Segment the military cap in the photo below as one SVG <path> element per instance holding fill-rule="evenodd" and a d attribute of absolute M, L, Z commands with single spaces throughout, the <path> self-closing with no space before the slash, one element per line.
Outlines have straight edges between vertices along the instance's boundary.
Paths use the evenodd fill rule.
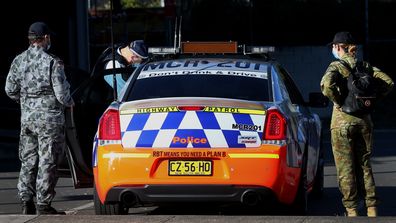
<path fill-rule="evenodd" d="M 35 22 L 30 25 L 28 32 L 28 36 L 43 37 L 41 36 L 48 35 L 54 35 L 54 33 L 53 31 L 49 29 L 48 25 L 43 22 Z"/>
<path fill-rule="evenodd" d="M 341 44 L 339 43 L 346 44 L 356 44 L 356 42 L 351 33 L 349 32 L 343 31 L 345 32 L 337 32 L 334 37 L 332 42 L 331 42 L 327 45 L 337 44 Z"/>

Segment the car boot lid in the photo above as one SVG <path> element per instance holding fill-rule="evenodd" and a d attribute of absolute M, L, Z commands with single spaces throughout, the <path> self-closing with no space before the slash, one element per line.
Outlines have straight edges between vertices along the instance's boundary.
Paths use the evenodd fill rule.
<path fill-rule="evenodd" d="M 256 147 L 260 146 L 264 128 L 266 110 L 262 104 L 240 100 L 226 99 L 202 98 L 168 98 L 166 99 L 156 99 L 123 103 L 119 108 L 122 140 L 122 146 L 125 148 L 239 148 Z"/>

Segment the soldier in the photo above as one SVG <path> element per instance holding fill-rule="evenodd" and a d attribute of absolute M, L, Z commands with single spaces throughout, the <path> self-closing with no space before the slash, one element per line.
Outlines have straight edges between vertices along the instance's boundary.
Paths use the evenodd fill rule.
<path fill-rule="evenodd" d="M 66 79 L 64 71 L 64 64 L 60 59 L 52 55 L 47 52 L 51 45 L 51 34 L 53 34 L 45 23 L 41 22 L 36 22 L 30 25 L 28 32 L 29 48 L 15 57 L 11 65 L 6 81 L 5 90 L 8 96 L 20 104 L 21 112 L 21 126 L 19 148 L 19 157 L 21 161 L 21 168 L 17 187 L 22 204 L 22 214 L 36 214 L 36 208 L 34 204 L 33 198 L 36 197 L 37 207 L 37 214 L 63 214 L 56 210 L 50 205 L 55 195 L 55 187 L 58 179 L 57 174 L 57 158 L 63 149 L 65 140 L 64 131 L 64 106 L 70 107 L 74 105 L 69 89 L 69 84 Z"/>
<path fill-rule="evenodd" d="M 321 87 L 322 93 L 330 99 L 334 103 L 331 122 L 331 137 L 332 149 L 336 166 L 339 186 L 342 196 L 342 201 L 345 208 L 347 216 L 358 216 L 358 189 L 364 195 L 365 203 L 367 210 L 367 215 L 371 217 L 377 216 L 377 210 L 378 200 L 376 195 L 374 179 L 370 162 L 370 158 L 372 149 L 372 139 L 373 125 L 370 114 L 352 115 L 342 111 L 341 107 L 348 92 L 346 83 L 350 70 L 342 63 L 347 63 L 352 69 L 357 61 L 356 56 L 357 46 L 355 41 L 349 32 L 340 32 L 335 34 L 333 41 L 331 42 L 333 55 L 337 60 L 332 62 L 328 67 L 321 81 Z M 377 97 L 381 98 L 388 94 L 392 89 L 394 84 L 391 78 L 377 68 L 365 62 L 364 65 L 366 69 L 372 69 L 374 78 L 378 81 Z"/>

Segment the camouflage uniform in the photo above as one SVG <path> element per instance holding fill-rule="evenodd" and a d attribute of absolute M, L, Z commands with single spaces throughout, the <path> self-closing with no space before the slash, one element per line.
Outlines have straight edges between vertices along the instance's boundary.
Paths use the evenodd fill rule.
<path fill-rule="evenodd" d="M 19 195 L 22 201 L 31 201 L 35 195 L 39 205 L 50 205 L 51 202 L 55 195 L 55 186 L 57 182 L 57 159 L 63 148 L 65 139 L 64 132 L 64 106 L 73 106 L 74 102 L 70 95 L 69 86 L 65 76 L 63 62 L 58 58 L 45 52 L 43 48 L 35 45 L 30 45 L 28 49 L 14 58 L 7 77 L 5 89 L 8 96 L 20 104 L 21 110 L 21 127 L 19 149 L 19 157 L 21 161 L 21 168 L 18 185 Z"/>
<path fill-rule="evenodd" d="M 346 79 L 349 74 L 348 69 L 342 65 L 340 61 L 335 61 L 330 64 L 321 81 L 321 89 L 323 94 L 328 97 L 334 103 L 331 124 L 331 136 L 332 148 L 337 172 L 339 187 L 343 197 L 343 205 L 347 208 L 356 208 L 358 204 L 358 191 L 361 191 L 365 198 L 366 206 L 369 207 L 377 206 L 378 202 L 376 195 L 374 179 L 370 162 L 370 158 L 372 149 L 372 139 L 373 125 L 370 115 L 354 116 L 342 112 L 340 107 L 347 93 Z M 379 98 L 383 97 L 389 93 L 393 87 L 393 82 L 391 78 L 377 68 L 373 67 L 375 78 L 379 79 L 382 86 L 379 87 Z M 346 62 L 353 68 L 356 63 L 356 59 L 348 54 L 346 54 L 340 59 Z M 371 66 L 366 63 L 365 66 Z"/>

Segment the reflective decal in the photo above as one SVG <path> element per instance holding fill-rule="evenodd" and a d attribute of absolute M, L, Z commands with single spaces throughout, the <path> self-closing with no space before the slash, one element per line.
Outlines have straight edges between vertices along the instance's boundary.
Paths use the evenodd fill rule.
<path fill-rule="evenodd" d="M 265 115 L 224 112 L 211 112 L 207 111 L 186 111 L 162 113 L 137 113 L 120 115 L 122 140 L 122 146 L 125 148 L 218 148 L 240 148 L 257 147 L 261 145 L 261 139 L 263 135 L 263 126 L 265 122 Z M 228 110 L 221 108 L 217 111 L 236 111 L 239 109 L 234 109 Z"/>
<path fill-rule="evenodd" d="M 186 75 L 220 75 L 237 76 L 250 77 L 252 78 L 267 79 L 267 74 L 265 73 L 260 72 L 244 71 L 235 71 L 213 70 L 183 70 L 181 71 L 168 71 L 148 72 L 142 71 L 139 75 L 137 79 L 141 79 L 159 77 L 169 76 Z"/>
<path fill-rule="evenodd" d="M 206 112 L 210 112 L 227 113 L 232 113 L 249 114 L 254 114 L 263 115 L 265 114 L 265 110 L 246 109 L 240 108 L 221 107 L 213 107 L 207 106 L 209 107 L 205 107 L 204 111 Z"/>
<path fill-rule="evenodd" d="M 238 135 L 238 143 L 241 144 L 256 144 L 258 140 L 257 141 L 257 136 L 244 136 L 240 135 L 239 137 Z"/>
<path fill-rule="evenodd" d="M 242 108 L 222 107 L 206 106 L 203 111 L 205 112 L 226 113 L 250 114 L 265 115 L 265 110 L 249 109 Z M 141 108 L 135 109 L 121 110 L 120 113 L 122 115 L 134 114 L 143 113 L 161 113 L 178 112 L 180 111 L 177 106 L 168 106 L 166 107 L 159 107 Z"/>
<path fill-rule="evenodd" d="M 189 158 L 206 157 L 210 158 L 223 157 L 227 157 L 227 154 L 229 154 L 225 151 L 219 151 L 211 150 L 209 151 L 163 151 L 153 151 L 152 153 L 152 157 L 174 157 Z"/>
<path fill-rule="evenodd" d="M 97 133 L 95 133 L 93 144 L 92 160 L 92 166 L 95 167 L 97 166 L 97 156 L 98 142 Z"/>
<path fill-rule="evenodd" d="M 113 153 L 107 153 L 102 156 L 104 158 L 112 159 L 119 158 L 148 158 L 152 155 L 148 153 L 117 153 L 111 152 Z"/>
<path fill-rule="evenodd" d="M 232 128 L 235 129 L 250 131 L 262 131 L 262 126 L 257 125 L 243 124 L 232 124 Z"/>
<path fill-rule="evenodd" d="M 275 159 L 279 159 L 279 155 L 277 154 L 267 154 L 269 153 L 261 154 L 253 154 L 243 153 L 240 153 L 236 154 L 229 154 L 229 157 L 232 158 L 264 158 Z"/>
<path fill-rule="evenodd" d="M 236 60 L 181 60 L 179 61 L 167 61 L 153 62 L 145 65 L 138 77 L 138 79 L 169 76 L 182 75 L 225 75 L 240 76 L 256 78 L 267 79 L 267 65 L 259 62 L 255 63 L 250 61 Z"/>
<path fill-rule="evenodd" d="M 200 70 L 217 70 L 220 66 L 224 70 L 228 71 L 229 70 L 246 71 L 267 72 L 267 65 L 262 63 L 256 63 L 248 61 L 238 60 L 209 60 L 211 61 L 205 60 L 182 60 L 178 61 L 165 61 L 153 62 L 145 65 L 142 71 L 145 72 L 162 71 L 160 70 L 173 71 L 183 71 L 182 69 L 195 71 Z"/>
<path fill-rule="evenodd" d="M 131 114 L 144 113 L 161 113 L 176 112 L 180 110 L 175 106 L 169 106 L 167 107 L 158 107 L 144 108 L 132 109 L 124 110 L 120 111 L 120 114 L 123 115 Z"/>
<path fill-rule="evenodd" d="M 205 138 L 199 138 L 195 137 L 195 138 L 191 136 L 190 138 L 190 136 L 186 138 L 183 138 L 175 136 L 172 141 L 173 144 L 178 143 L 184 144 L 193 143 L 195 144 L 204 143 L 204 144 L 207 143 L 207 139 Z"/>

